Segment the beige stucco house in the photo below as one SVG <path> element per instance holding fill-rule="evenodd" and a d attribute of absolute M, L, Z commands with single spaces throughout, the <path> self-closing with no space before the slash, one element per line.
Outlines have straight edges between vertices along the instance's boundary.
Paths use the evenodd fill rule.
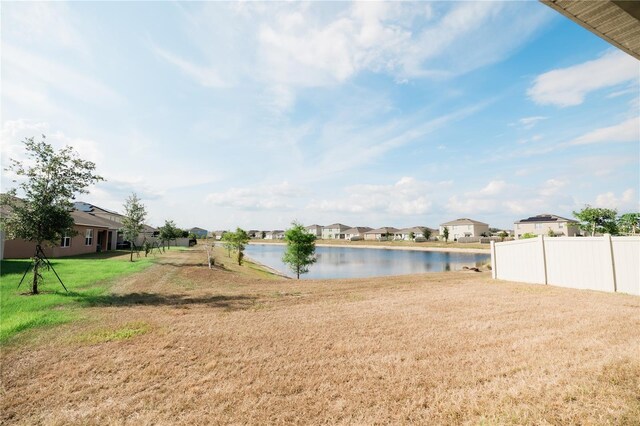
<path fill-rule="evenodd" d="M 322 229 L 322 239 L 346 239 L 345 231 L 352 227 L 339 223 L 334 224 L 325 226 Z"/>
<path fill-rule="evenodd" d="M 447 222 L 440 225 L 439 230 L 440 236 L 443 236 L 445 227 L 449 229 L 449 240 L 455 240 L 462 237 L 479 237 L 484 233 L 488 235 L 490 233 L 488 224 L 467 218 L 461 218 L 453 221 Z"/>
<path fill-rule="evenodd" d="M 401 231 L 399 229 L 392 227 L 384 227 L 372 230 L 371 230 L 364 233 L 364 240 L 391 240 L 395 238 L 395 235 Z"/>
<path fill-rule="evenodd" d="M 422 226 L 417 226 L 413 227 L 400 229 L 398 233 L 396 233 L 395 238 L 397 240 L 404 240 L 408 241 L 413 240 L 409 237 L 413 232 L 413 239 L 420 238 L 421 236 L 424 241 L 424 232 L 427 228 L 431 231 L 430 238 L 434 238 L 438 232 L 437 230 Z"/>
<path fill-rule="evenodd" d="M 556 236 L 574 236 L 579 235 L 580 231 L 578 222 L 574 220 L 565 218 L 555 215 L 545 213 L 515 222 L 514 227 L 515 239 L 521 238 L 524 234 L 549 235 L 550 231 Z"/>
<path fill-rule="evenodd" d="M 321 238 L 322 237 L 322 233 L 323 227 L 320 225 L 314 224 L 305 227 L 306 231 L 311 234 L 317 237 L 317 238 Z"/>
<path fill-rule="evenodd" d="M 369 231 L 373 229 L 369 227 L 354 227 L 348 229 L 344 231 L 345 237 L 345 239 L 349 240 L 356 239 L 364 239 L 364 234 Z"/>

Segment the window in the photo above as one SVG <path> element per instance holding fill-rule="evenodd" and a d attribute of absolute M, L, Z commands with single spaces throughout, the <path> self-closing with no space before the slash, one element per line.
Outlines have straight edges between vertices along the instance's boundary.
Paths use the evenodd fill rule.
<path fill-rule="evenodd" d="M 560 229 L 564 228 L 564 224 L 563 223 L 559 223 L 558 226 Z"/>
<path fill-rule="evenodd" d="M 92 245 L 93 235 L 93 229 L 87 229 L 85 233 L 85 245 L 88 246 Z"/>
<path fill-rule="evenodd" d="M 542 224 L 540 223 L 535 223 L 535 229 L 542 229 Z"/>
<path fill-rule="evenodd" d="M 65 234 L 62 238 L 61 243 L 61 247 L 70 247 L 70 244 L 71 238 Z"/>

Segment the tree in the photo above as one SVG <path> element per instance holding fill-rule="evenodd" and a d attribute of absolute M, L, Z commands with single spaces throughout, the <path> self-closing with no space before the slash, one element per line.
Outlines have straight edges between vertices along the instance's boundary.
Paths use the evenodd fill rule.
<path fill-rule="evenodd" d="M 147 214 L 145 206 L 140 201 L 136 194 L 132 192 L 132 195 L 128 197 L 124 205 L 125 212 L 124 215 L 125 216 L 122 222 L 123 228 L 122 228 L 125 240 L 130 242 L 130 261 L 133 262 L 133 251 L 135 240 L 144 228 L 143 223 Z"/>
<path fill-rule="evenodd" d="M 262 231 L 261 234 L 261 238 L 264 239 L 266 238 L 266 231 Z"/>
<path fill-rule="evenodd" d="M 573 214 L 581 223 L 580 224 L 581 229 L 591 233 L 592 236 L 598 233 L 608 233 L 613 235 L 617 235 L 618 231 L 616 217 L 618 212 L 614 209 L 596 208 L 587 205 L 579 212 L 574 211 Z"/>
<path fill-rule="evenodd" d="M 409 236 L 409 240 L 413 241 L 415 237 L 415 236 L 414 232 L 410 232 L 408 236 Z"/>
<path fill-rule="evenodd" d="M 635 235 L 640 227 L 640 213 L 628 213 L 621 215 L 618 219 L 618 226 L 620 230 L 626 234 Z"/>
<path fill-rule="evenodd" d="M 167 242 L 167 246 L 170 247 L 170 241 L 179 238 L 182 233 L 182 231 L 176 227 L 175 223 L 171 220 L 165 220 L 165 224 L 159 228 L 159 237 L 162 242 Z"/>
<path fill-rule="evenodd" d="M 315 235 L 308 233 L 303 225 L 294 221 L 291 228 L 285 232 L 285 240 L 287 248 L 282 258 L 283 262 L 289 265 L 290 269 L 297 275 L 298 280 L 301 274 L 309 272 L 309 266 L 316 262 L 315 253 Z"/>
<path fill-rule="evenodd" d="M 227 250 L 228 256 L 229 257 L 230 257 L 231 251 L 234 247 L 233 242 L 233 232 L 223 232 L 222 235 L 221 239 L 223 243 L 223 247 Z"/>
<path fill-rule="evenodd" d="M 72 201 L 78 193 L 87 193 L 87 187 L 104 179 L 95 174 L 95 163 L 81 159 L 72 147 L 67 146 L 57 152 L 47 141 L 43 134 L 41 141 L 37 143 L 32 136 L 23 140 L 30 165 L 26 165 L 12 158 L 7 169 L 24 178 L 18 187 L 23 194 L 22 198 L 17 198 L 17 188 L 12 189 L 2 196 L 1 203 L 7 207 L 11 214 L 1 219 L 7 238 L 27 240 L 36 244 L 36 250 L 32 259 L 33 275 L 31 285 L 31 294 L 38 294 L 38 285 L 42 277 L 40 268 L 48 264 L 41 247 L 43 243 L 58 244 L 63 237 L 77 234 L 73 229 L 74 221 L 70 213 L 73 209 Z"/>
<path fill-rule="evenodd" d="M 246 245 L 250 240 L 250 239 L 246 231 L 238 227 L 235 232 L 228 234 L 231 234 L 230 240 L 232 248 L 237 252 L 237 257 L 238 265 L 242 265 L 244 254 L 243 252 Z"/>
<path fill-rule="evenodd" d="M 443 236 L 445 240 L 445 242 L 448 242 L 449 236 L 449 231 L 448 227 L 445 226 L 443 230 Z"/>
<path fill-rule="evenodd" d="M 550 228 L 549 227 L 547 234 L 550 237 L 555 237 L 556 235 L 554 231 Z"/>
<path fill-rule="evenodd" d="M 498 237 L 500 237 L 501 241 L 504 241 L 505 238 L 508 237 L 509 234 L 505 231 L 504 230 L 499 232 Z"/>
<path fill-rule="evenodd" d="M 425 227 L 424 232 L 423 230 L 423 235 L 426 240 L 429 240 L 432 233 L 432 231 L 428 228 Z"/>

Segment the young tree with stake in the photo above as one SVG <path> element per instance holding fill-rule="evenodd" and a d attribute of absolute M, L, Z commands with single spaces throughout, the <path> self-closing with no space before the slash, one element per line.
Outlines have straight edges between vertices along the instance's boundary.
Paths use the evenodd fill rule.
<path fill-rule="evenodd" d="M 17 198 L 17 188 L 12 189 L 2 196 L 2 204 L 10 209 L 10 214 L 2 219 L 3 228 L 8 238 L 24 239 L 36 244 L 36 249 L 32 260 L 33 274 L 31 286 L 31 294 L 38 294 L 38 284 L 42 277 L 40 268 L 48 264 L 41 247 L 43 243 L 58 244 L 62 237 L 74 234 L 73 227 L 74 221 L 70 214 L 73 209 L 72 201 L 77 193 L 87 193 L 86 187 L 104 179 L 94 173 L 95 163 L 80 159 L 73 148 L 69 146 L 57 151 L 47 141 L 43 134 L 41 141 L 37 142 L 33 138 L 27 138 L 23 141 L 29 161 L 25 164 L 12 158 L 10 166 L 6 169 L 25 179 L 18 186 L 23 194 L 21 199 Z"/>
<path fill-rule="evenodd" d="M 288 264 L 292 272 L 296 273 L 297 279 L 299 279 L 301 274 L 309 272 L 309 266 L 316 262 L 315 253 L 315 235 L 308 233 L 302 224 L 293 221 L 292 227 L 285 232 L 285 239 L 287 247 L 282 259 L 284 263 Z"/>
<path fill-rule="evenodd" d="M 123 222 L 123 232 L 125 240 L 130 241 L 130 261 L 133 262 L 133 249 L 135 240 L 144 228 L 143 223 L 147 214 L 145 206 L 140 201 L 140 200 L 134 192 L 130 197 L 128 197 L 124 205 L 125 212 Z"/>

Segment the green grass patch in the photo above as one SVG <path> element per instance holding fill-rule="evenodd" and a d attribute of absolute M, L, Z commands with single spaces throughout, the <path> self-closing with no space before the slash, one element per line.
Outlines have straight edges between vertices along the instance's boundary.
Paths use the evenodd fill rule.
<path fill-rule="evenodd" d="M 138 335 L 145 334 L 149 329 L 149 325 L 144 322 L 131 322 L 133 323 L 128 323 L 117 329 L 100 329 L 80 336 L 80 341 L 92 344 L 95 344 L 114 341 L 126 340 Z"/>
<path fill-rule="evenodd" d="M 3 260 L 0 265 L 0 345 L 24 330 L 67 322 L 78 316 L 77 308 L 94 305 L 95 300 L 101 300 L 108 297 L 108 290 L 113 279 L 140 271 L 150 266 L 153 262 L 153 258 L 134 258 L 134 262 L 129 262 L 129 256 L 122 252 L 107 252 L 74 257 L 51 259 L 52 264 L 70 292 L 65 292 L 52 271 L 42 270 L 44 280 L 39 283 L 40 295 L 26 295 L 30 291 L 31 271 L 18 290 L 18 284 L 24 272 L 30 263 L 30 259 Z"/>

